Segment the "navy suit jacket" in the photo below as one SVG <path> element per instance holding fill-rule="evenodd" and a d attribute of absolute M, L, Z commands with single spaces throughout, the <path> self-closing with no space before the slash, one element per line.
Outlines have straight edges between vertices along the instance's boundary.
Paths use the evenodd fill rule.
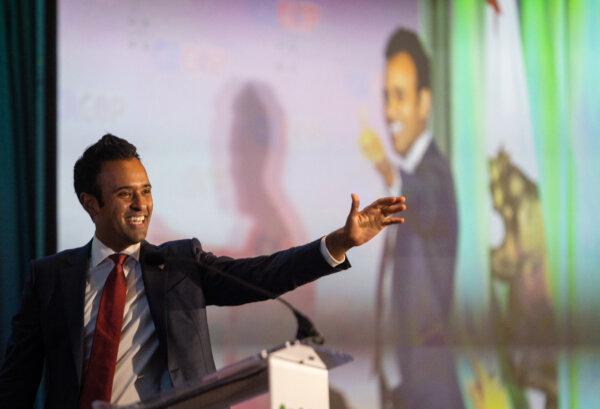
<path fill-rule="evenodd" d="M 454 289 L 454 276 L 458 235 L 458 221 L 453 178 L 447 161 L 432 140 L 420 163 L 412 174 L 401 172 L 403 194 L 408 198 L 408 208 L 404 213 L 406 222 L 398 231 L 392 258 L 394 262 L 393 289 L 394 311 L 399 335 L 402 346 L 419 346 L 431 344 L 446 344 L 449 336 L 449 321 Z"/>
<path fill-rule="evenodd" d="M 405 213 L 406 224 L 399 230 L 392 256 L 394 264 L 392 284 L 393 320 L 398 340 L 396 351 L 402 377 L 402 399 L 407 407 L 458 409 L 464 407 L 458 382 L 450 343 L 451 339 L 450 317 L 454 290 L 454 278 L 458 233 L 458 220 L 453 178 L 447 161 L 433 141 L 426 151 L 421 162 L 412 174 L 401 172 L 403 191 L 408 200 L 408 208 Z"/>
<path fill-rule="evenodd" d="M 159 354 L 169 372 L 174 387 L 215 371 L 206 316 L 206 305 L 236 305 L 265 299 L 255 293 L 207 270 L 202 264 L 211 265 L 278 294 L 284 293 L 321 276 L 350 267 L 348 261 L 333 269 L 321 255 L 318 241 L 265 256 L 235 260 L 227 257 L 218 257 L 203 251 L 198 239 L 171 241 L 157 246 L 142 241 L 140 253 L 143 279 L 149 306 L 159 341 Z M 91 242 L 83 247 L 64 251 L 32 262 L 30 271 L 24 287 L 21 309 L 13 319 L 12 330 L 0 376 L 0 408 L 32 408 L 44 367 L 46 383 L 46 408 L 78 408 L 83 366 L 83 319 L 85 280 L 91 249 Z M 154 265 L 147 262 L 144 257 L 151 252 L 160 252 L 164 259 L 164 264 Z"/>

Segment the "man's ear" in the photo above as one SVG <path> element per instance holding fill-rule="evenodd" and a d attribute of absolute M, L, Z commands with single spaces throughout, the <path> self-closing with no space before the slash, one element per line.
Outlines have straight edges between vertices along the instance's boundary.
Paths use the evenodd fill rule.
<path fill-rule="evenodd" d="M 95 221 L 96 216 L 100 210 L 100 206 L 97 198 L 93 195 L 84 192 L 80 194 L 79 198 L 82 205 L 93 221 Z"/>
<path fill-rule="evenodd" d="M 423 87 L 419 92 L 419 113 L 422 120 L 428 120 L 431 108 L 432 101 L 431 90 L 427 87 Z"/>

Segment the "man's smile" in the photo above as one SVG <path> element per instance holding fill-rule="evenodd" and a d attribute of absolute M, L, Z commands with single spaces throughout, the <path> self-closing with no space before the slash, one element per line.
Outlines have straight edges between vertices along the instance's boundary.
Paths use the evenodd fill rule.
<path fill-rule="evenodd" d="M 139 215 L 141 216 L 129 216 L 125 217 L 127 224 L 134 226 L 142 225 L 146 223 L 147 219 L 147 216 L 143 215 Z"/>
<path fill-rule="evenodd" d="M 399 121 L 390 121 L 388 125 L 391 134 L 395 136 L 399 134 L 403 131 L 405 127 L 403 123 Z"/>

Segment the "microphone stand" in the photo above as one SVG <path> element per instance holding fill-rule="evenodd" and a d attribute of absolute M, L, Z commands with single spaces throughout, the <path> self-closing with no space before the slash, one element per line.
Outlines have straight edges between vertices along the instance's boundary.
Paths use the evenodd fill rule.
<path fill-rule="evenodd" d="M 238 277 L 206 263 L 196 258 L 198 265 L 211 273 L 222 276 L 228 280 L 253 291 L 262 296 L 278 301 L 291 311 L 296 320 L 297 328 L 296 339 L 305 342 L 312 343 L 316 345 L 320 345 L 324 344 L 324 338 L 318 331 L 310 319 L 287 301 L 274 293 L 258 286 Z M 165 257 L 159 252 L 150 252 L 145 256 L 145 260 L 148 264 L 155 265 L 165 264 Z"/>

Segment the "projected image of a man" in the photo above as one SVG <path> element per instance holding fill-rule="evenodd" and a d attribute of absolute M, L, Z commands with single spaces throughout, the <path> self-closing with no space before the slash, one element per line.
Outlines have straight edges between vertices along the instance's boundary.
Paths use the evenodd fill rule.
<path fill-rule="evenodd" d="M 389 407 L 463 408 L 462 398 L 456 376 L 451 348 L 450 313 L 452 309 L 457 233 L 457 216 L 453 181 L 448 161 L 438 148 L 428 126 L 432 102 L 428 58 L 416 34 L 406 29 L 398 29 L 389 39 L 385 52 L 385 65 L 383 77 L 383 107 L 390 140 L 391 152 L 387 153 L 381 140 L 373 131 L 363 131 L 360 142 L 365 153 L 381 175 L 389 192 L 401 192 L 411 199 L 410 217 L 401 238 L 396 230 L 388 232 L 378 280 L 377 314 L 379 334 L 392 332 L 396 335 L 393 347 L 401 378 L 400 386 L 389 385 L 382 369 L 382 341 L 377 341 L 376 365 L 380 373 L 382 397 Z M 389 305 L 391 321 L 381 320 L 385 305 Z M 391 289 L 385 287 L 389 280 Z"/>
<path fill-rule="evenodd" d="M 423 79 L 424 74 L 422 71 L 418 76 L 417 66 L 411 55 L 406 52 L 399 52 L 391 57 L 386 64 L 384 92 L 385 115 L 393 145 L 398 154 L 406 156 L 416 139 L 426 129 L 431 103 L 431 90 L 424 84 L 428 83 L 428 79 Z"/>

